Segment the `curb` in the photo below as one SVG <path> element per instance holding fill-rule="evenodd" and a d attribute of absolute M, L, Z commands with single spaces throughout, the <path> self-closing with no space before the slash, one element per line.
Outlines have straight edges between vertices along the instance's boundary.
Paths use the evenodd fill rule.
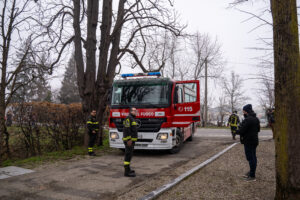
<path fill-rule="evenodd" d="M 226 148 L 220 152 L 216 154 L 207 160 L 205 161 L 193 168 L 184 173 L 175 179 L 159 188 L 151 192 L 145 196 L 139 199 L 140 200 L 151 200 L 157 197 L 164 192 L 170 189 L 182 181 L 186 178 L 199 170 L 215 160 L 216 159 L 235 146 L 236 145 L 240 143 L 238 142 L 236 142 Z"/>

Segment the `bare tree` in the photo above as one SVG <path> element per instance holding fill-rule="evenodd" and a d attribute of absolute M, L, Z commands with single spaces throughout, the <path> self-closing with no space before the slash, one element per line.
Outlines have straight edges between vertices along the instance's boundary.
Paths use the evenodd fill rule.
<path fill-rule="evenodd" d="M 205 89 L 204 108 L 204 127 L 208 119 L 207 118 L 208 108 L 207 106 L 208 102 L 207 98 L 208 94 L 208 86 L 207 84 L 208 78 L 217 78 L 221 75 L 223 67 L 223 60 L 222 56 L 221 47 L 217 39 L 213 40 L 211 38 L 208 34 L 201 34 L 197 31 L 191 38 L 191 46 L 193 58 L 191 64 L 191 72 L 192 72 L 191 76 L 195 81 L 201 78 L 205 78 L 205 84 L 204 91 Z"/>
<path fill-rule="evenodd" d="M 182 67 L 181 64 L 182 56 L 180 55 L 182 52 L 182 50 L 180 46 L 180 41 L 179 43 L 180 38 L 174 35 L 172 35 L 169 37 L 164 38 L 166 39 L 167 47 L 169 51 L 168 52 L 169 56 L 163 71 L 165 75 L 173 79 L 175 79 L 179 77 L 179 72 L 178 72 L 181 68 Z"/>
<path fill-rule="evenodd" d="M 131 56 L 143 71 L 156 71 L 165 64 L 163 60 L 157 69 L 148 69 L 144 66 L 143 59 L 148 49 L 149 42 L 155 40 L 152 36 L 161 30 L 167 30 L 176 35 L 180 34 L 182 29 L 176 21 L 177 17 L 176 13 L 172 12 L 172 1 L 166 0 L 148 0 L 144 1 L 138 0 L 118 0 L 113 4 L 111 0 L 102 0 L 104 1 L 92 0 L 85 1 L 73 0 L 73 6 L 69 0 L 62 0 L 60 1 L 52 0 L 47 3 L 41 3 L 41 12 L 44 17 L 43 20 L 47 22 L 43 24 L 45 35 L 54 45 L 53 49 L 57 49 L 58 56 L 53 65 L 56 65 L 60 61 L 66 47 L 73 43 L 75 47 L 75 52 L 78 86 L 83 105 L 83 111 L 87 114 L 93 109 L 97 109 L 97 120 L 102 123 L 112 83 L 116 73 L 116 68 L 127 56 Z M 152 59 L 161 60 L 157 56 Z M 86 23 L 88 29 L 83 29 Z M 100 129 L 100 135 L 102 135 L 102 129 Z M 73 30 L 67 29 L 72 26 Z M 98 32 L 97 26 L 101 27 Z"/>
<path fill-rule="evenodd" d="M 216 39 L 212 39 L 210 35 L 206 34 L 202 34 L 198 32 L 195 33 L 195 34 L 190 37 L 190 44 L 192 51 L 191 65 L 192 71 L 191 77 L 195 80 L 205 77 L 204 70 L 205 72 L 205 66 L 207 63 L 208 71 L 208 77 L 211 78 L 218 78 L 221 74 L 223 69 L 223 65 L 224 63 L 221 50 L 221 46 L 218 41 L 216 37 Z"/>
<path fill-rule="evenodd" d="M 264 2 L 270 3 L 272 18 L 274 23 L 269 23 L 273 29 L 273 35 L 272 42 L 264 42 L 273 48 L 274 62 L 275 80 L 272 75 L 271 79 L 263 79 L 268 88 L 274 80 L 275 89 L 275 106 L 276 110 L 275 115 L 276 120 L 275 129 L 276 169 L 276 194 L 275 199 L 300 199 L 300 184 L 299 180 L 300 174 L 299 162 L 300 154 L 298 150 L 300 142 L 299 131 L 300 133 L 300 116 L 299 108 L 300 104 L 299 81 L 299 70 L 300 72 L 299 55 L 298 10 L 300 7 L 296 4 L 300 2 L 296 0 L 272 0 Z M 251 14 L 256 18 L 266 22 L 266 20 L 259 16 Z M 272 91 L 267 89 L 265 93 L 268 97 L 270 92 Z M 271 98 L 267 97 L 270 104 L 274 102 Z M 269 13 L 270 10 L 266 9 Z"/>
<path fill-rule="evenodd" d="M 299 90 L 300 86 L 300 70 L 299 47 L 299 42 L 298 21 L 296 0 L 271 0 L 271 6 L 273 21 L 274 54 L 275 72 L 275 109 L 276 107 L 275 117 L 276 123 L 275 123 L 276 175 L 276 194 L 275 199 L 300 199 L 300 153 L 299 149 L 300 141 L 300 94 Z"/>
<path fill-rule="evenodd" d="M 217 104 L 218 112 L 218 124 L 219 122 L 218 126 L 223 126 L 224 122 L 224 118 L 228 111 L 227 106 L 228 108 L 228 104 L 227 104 L 225 95 L 222 92 L 222 94 L 218 99 L 218 106 Z"/>
<path fill-rule="evenodd" d="M 261 78 L 261 83 L 262 87 L 258 90 L 259 92 L 259 97 L 261 106 L 266 110 L 270 108 L 274 107 L 275 103 L 274 85 L 274 81 L 273 80 L 266 77 L 265 76 L 262 80 Z"/>
<path fill-rule="evenodd" d="M 247 98 L 244 96 L 243 85 L 243 79 L 241 79 L 239 75 L 235 74 L 232 70 L 231 74 L 230 79 L 223 78 L 222 85 L 223 83 L 224 88 L 224 92 L 228 102 L 230 106 L 231 112 L 232 112 L 238 108 Z"/>
<path fill-rule="evenodd" d="M 1 64 L 0 71 L 1 69 L 0 96 L 0 158 L 4 158 L 5 152 L 8 156 L 10 152 L 8 140 L 9 140 L 9 134 L 6 128 L 5 121 L 5 111 L 16 91 L 21 87 L 29 83 L 35 79 L 35 70 L 39 70 L 46 67 L 42 62 L 42 58 L 34 47 L 34 41 L 37 40 L 37 36 L 33 36 L 30 31 L 36 21 L 31 15 L 35 5 L 34 1 L 28 0 L 4 0 L 0 14 L 0 54 Z M 32 77 L 29 78 L 26 82 L 20 83 L 18 81 L 19 74 L 23 73 L 26 70 L 31 70 Z M 26 64 L 29 58 L 34 64 L 30 65 Z M 16 55 L 17 49 L 22 49 L 21 54 Z M 50 69 L 46 68 L 43 73 Z"/>

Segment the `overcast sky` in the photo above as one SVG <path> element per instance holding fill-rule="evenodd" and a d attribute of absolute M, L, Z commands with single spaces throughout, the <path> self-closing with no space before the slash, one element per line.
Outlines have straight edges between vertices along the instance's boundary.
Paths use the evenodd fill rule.
<path fill-rule="evenodd" d="M 255 106 L 258 105 L 257 92 L 255 89 L 259 87 L 257 80 L 247 80 L 253 77 L 258 73 L 257 65 L 258 61 L 254 58 L 263 56 L 265 52 L 251 49 L 249 48 L 260 46 L 259 37 L 272 37 L 271 27 L 265 26 L 261 27 L 251 32 L 250 31 L 261 23 L 260 21 L 255 19 L 243 22 L 251 16 L 232 8 L 228 8 L 229 4 L 232 0 L 175 0 L 175 8 L 180 14 L 182 23 L 189 24 L 186 31 L 190 33 L 198 31 L 201 33 L 208 33 L 213 37 L 217 37 L 222 46 L 222 49 L 224 57 L 227 61 L 226 69 L 224 73 L 229 74 L 232 69 L 234 71 L 248 81 L 245 82 L 246 95 L 252 98 L 250 102 Z M 255 3 L 253 6 L 251 3 L 247 3 L 242 7 L 238 7 L 244 10 L 257 13 L 260 13 L 267 8 L 265 3 Z M 126 73 L 130 72 L 130 69 L 123 69 L 122 72 Z M 210 89 L 215 90 L 215 86 L 211 84 Z M 58 88 L 57 81 L 54 85 Z"/>
<path fill-rule="evenodd" d="M 267 26 L 263 26 L 253 31 L 250 31 L 262 23 L 254 19 L 245 21 L 251 16 L 232 8 L 228 8 L 229 4 L 232 0 L 190 0 L 186 1 L 182 0 L 177 0 L 175 7 L 181 13 L 182 21 L 188 23 L 188 31 L 193 32 L 198 30 L 203 33 L 208 33 L 212 36 L 216 36 L 222 45 L 223 54 L 227 62 L 225 73 L 229 74 L 232 70 L 245 79 L 247 79 L 245 82 L 246 96 L 252 97 L 250 103 L 254 104 L 254 106 L 258 106 L 257 89 L 260 86 L 257 80 L 248 80 L 256 76 L 254 75 L 260 72 L 256 65 L 260 62 L 254 58 L 264 56 L 265 52 L 260 50 L 254 50 L 250 48 L 261 46 L 261 42 L 257 39 L 260 37 L 272 37 L 271 27 Z M 248 3 L 239 8 L 243 10 L 259 14 L 267 8 L 265 3 L 257 3 L 254 5 Z M 214 89 L 212 84 L 209 88 Z M 271 20 L 269 16 L 268 20 Z"/>

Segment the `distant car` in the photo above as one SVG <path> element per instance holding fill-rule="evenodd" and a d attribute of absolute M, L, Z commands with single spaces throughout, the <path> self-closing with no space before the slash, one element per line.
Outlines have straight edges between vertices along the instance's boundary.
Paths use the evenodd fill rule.
<path fill-rule="evenodd" d="M 265 119 L 260 119 L 260 126 L 265 128 L 266 127 L 268 126 L 268 121 Z"/>

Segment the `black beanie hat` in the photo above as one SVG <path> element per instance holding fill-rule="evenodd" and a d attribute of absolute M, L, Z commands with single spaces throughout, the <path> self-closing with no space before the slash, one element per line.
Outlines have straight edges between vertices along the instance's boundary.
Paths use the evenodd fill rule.
<path fill-rule="evenodd" d="M 253 112 L 252 107 L 252 105 L 250 104 L 248 104 L 244 106 L 243 109 L 245 111 L 248 113 L 249 113 Z"/>

